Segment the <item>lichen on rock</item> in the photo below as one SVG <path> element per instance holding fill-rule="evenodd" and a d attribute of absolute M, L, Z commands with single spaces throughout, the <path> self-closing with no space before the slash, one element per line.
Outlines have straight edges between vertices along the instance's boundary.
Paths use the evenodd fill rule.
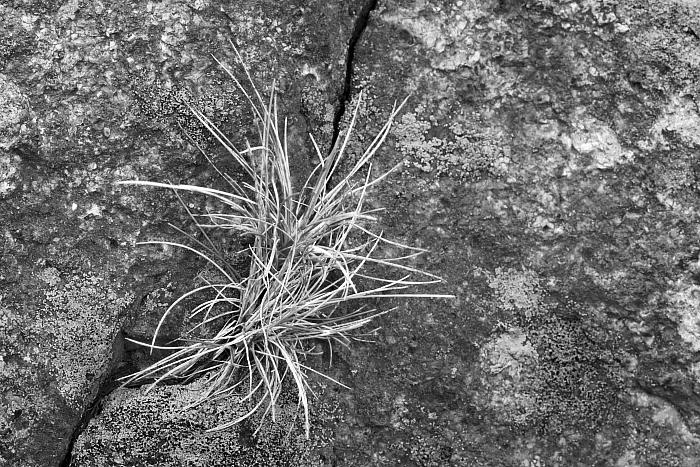
<path fill-rule="evenodd" d="M 408 167 L 415 167 L 426 173 L 431 173 L 436 176 L 449 176 L 462 181 L 476 179 L 483 175 L 500 175 L 505 172 L 510 160 L 510 151 L 503 138 L 494 128 L 484 124 L 477 115 L 461 116 L 457 118 L 446 128 L 421 118 L 426 112 L 425 108 L 419 104 L 414 111 L 403 114 L 395 125 L 393 132 L 397 139 L 397 148 L 404 157 L 404 164 Z"/>
<path fill-rule="evenodd" d="M 538 354 L 522 329 L 514 328 L 492 339 L 480 348 L 480 363 L 482 374 L 481 383 L 484 388 L 477 400 L 479 405 L 495 412 L 496 416 L 501 422 L 519 426 L 523 426 L 530 422 L 538 409 L 536 393 L 537 378 L 534 372 L 537 367 Z"/>
<path fill-rule="evenodd" d="M 668 147 L 669 143 L 667 135 L 677 135 L 681 142 L 696 147 L 700 147 L 700 115 L 697 103 L 688 97 L 674 96 L 666 106 L 662 114 L 656 121 L 651 129 L 651 136 L 654 146 Z"/>
<path fill-rule="evenodd" d="M 479 21 L 487 20 L 491 12 L 496 5 L 495 1 L 483 1 L 468 0 L 455 3 L 431 16 L 417 14 L 416 8 L 397 8 L 390 12 L 383 12 L 380 16 L 382 20 L 405 30 L 419 41 L 433 55 L 432 66 L 439 70 L 453 71 L 466 66 L 470 67 L 476 65 L 480 59 L 480 42 L 474 38 L 473 31 Z"/>
<path fill-rule="evenodd" d="M 616 134 L 609 126 L 595 119 L 585 118 L 577 119 L 574 123 L 576 129 L 571 136 L 571 143 L 574 149 L 581 154 L 589 156 L 592 159 L 589 166 L 596 169 L 610 169 L 619 164 L 624 163 L 630 163 L 633 159 L 633 155 L 632 151 L 624 149 L 619 142 Z"/>
<path fill-rule="evenodd" d="M 20 158 L 17 156 L 11 156 L 0 152 L 0 199 L 7 196 L 16 190 L 20 176 Z"/>
<path fill-rule="evenodd" d="M 19 86 L 9 80 L 8 77 L 0 73 L 0 149 L 9 149 L 19 138 L 21 130 L 21 124 L 28 118 L 29 112 L 28 102 L 27 98 Z"/>
<path fill-rule="evenodd" d="M 321 465 L 320 460 L 313 451 L 315 440 L 307 441 L 295 425 L 300 421 L 296 414 L 296 403 L 278 407 L 277 422 L 268 421 L 256 434 L 256 421 L 248 421 L 232 429 L 211 432 L 205 431 L 224 421 L 242 416 L 249 407 L 234 394 L 222 399 L 188 407 L 200 399 L 206 383 L 201 379 L 185 385 L 160 386 L 148 391 L 147 386 L 137 389 L 119 389 L 105 400 L 100 415 L 94 418 L 76 442 L 71 467 L 96 467 L 157 465 L 161 467 L 202 466 L 253 467 L 306 465 L 310 466 Z"/>
<path fill-rule="evenodd" d="M 43 273 L 41 277 L 49 285 L 45 291 L 46 304 L 31 327 L 32 332 L 43 337 L 39 342 L 41 349 L 37 357 L 46 365 L 55 376 L 60 394 L 64 397 L 69 406 L 81 411 L 85 403 L 86 394 L 97 389 L 94 383 L 97 378 L 104 377 L 109 369 L 114 339 L 119 329 L 124 309 L 132 302 L 133 294 L 120 292 L 102 278 L 85 274 L 76 275 L 58 283 L 55 269 Z"/>
<path fill-rule="evenodd" d="M 520 272 L 510 269 L 506 272 L 498 267 L 489 280 L 489 286 L 495 291 L 498 308 L 509 311 L 511 318 L 508 323 L 501 323 L 506 331 L 491 337 L 481 349 L 482 383 L 486 390 L 479 400 L 482 405 L 494 411 L 503 422 L 521 426 L 533 426 L 545 433 L 559 433 L 565 430 L 595 430 L 607 425 L 618 408 L 617 397 L 621 390 L 621 373 L 620 362 L 626 354 L 615 346 L 615 341 L 611 337 L 595 342 L 585 331 L 575 302 L 558 304 L 545 300 L 546 294 L 535 272 L 527 270 Z M 565 320 L 563 313 L 574 315 Z"/>
<path fill-rule="evenodd" d="M 679 280 L 667 294 L 670 304 L 670 314 L 677 320 L 678 326 L 678 334 L 691 351 L 696 352 L 700 351 L 700 286 L 694 284 L 690 284 L 683 280 Z"/>
<path fill-rule="evenodd" d="M 515 270 L 511 268 L 507 270 L 497 267 L 489 279 L 489 285 L 495 293 L 497 302 L 502 309 L 520 313 L 526 316 L 531 316 L 538 309 L 542 296 L 542 290 L 539 284 L 539 279 L 534 271 L 524 269 L 520 271 Z"/>

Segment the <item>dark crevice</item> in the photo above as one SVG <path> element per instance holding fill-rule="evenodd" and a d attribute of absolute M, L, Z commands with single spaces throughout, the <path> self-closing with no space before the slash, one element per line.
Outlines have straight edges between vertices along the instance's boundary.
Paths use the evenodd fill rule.
<path fill-rule="evenodd" d="M 144 351 L 144 347 L 130 342 L 125 339 L 132 338 L 143 341 L 145 336 L 130 336 L 121 330 L 114 342 L 111 368 L 102 381 L 93 400 L 84 411 L 71 437 L 66 454 L 58 467 L 70 467 L 74 445 L 77 439 L 87 427 L 90 421 L 101 413 L 106 400 L 114 391 L 123 387 L 130 388 L 139 388 L 153 383 L 154 379 L 147 379 L 129 384 L 123 384 L 122 379 L 140 370 L 138 362 L 142 363 L 147 359 L 154 362 L 165 356 L 168 352 L 162 351 L 155 351 L 152 356 L 149 352 Z M 191 381 L 174 379 L 159 383 L 164 386 L 168 385 L 183 384 Z M 156 341 L 157 345 L 173 344 L 177 345 L 183 343 L 170 339 L 161 339 Z M 134 302 L 140 306 L 141 300 Z"/>
<path fill-rule="evenodd" d="M 80 420 L 74 430 L 68 445 L 67 450 L 65 455 L 59 464 L 59 467 L 69 467 L 71 464 L 74 446 L 80 434 L 85 430 L 92 418 L 96 417 L 101 411 L 104 405 L 105 399 L 116 389 L 122 384 L 117 379 L 125 374 L 120 373 L 120 368 L 124 353 L 124 338 L 121 332 L 115 337 L 112 350 L 111 367 L 107 374 L 99 385 L 97 392 L 91 403 L 84 410 Z"/>
<path fill-rule="evenodd" d="M 371 12 L 377 7 L 378 0 L 367 0 L 361 9 L 356 19 L 351 36 L 348 43 L 345 65 L 345 74 L 343 87 L 338 97 L 338 103 L 335 112 L 333 122 L 333 131 L 330 148 L 333 148 L 340 132 L 340 123 L 345 113 L 347 104 L 351 98 L 354 59 L 355 52 L 357 45 L 367 26 Z"/>
<path fill-rule="evenodd" d="M 111 375 L 100 387 L 98 393 L 92 402 L 88 406 L 83 413 L 79 422 L 70 439 L 66 454 L 60 463 L 58 467 L 70 467 L 71 464 L 74 445 L 80 435 L 87 427 L 90 421 L 100 413 L 103 407 L 105 399 L 116 389 L 121 385 Z"/>

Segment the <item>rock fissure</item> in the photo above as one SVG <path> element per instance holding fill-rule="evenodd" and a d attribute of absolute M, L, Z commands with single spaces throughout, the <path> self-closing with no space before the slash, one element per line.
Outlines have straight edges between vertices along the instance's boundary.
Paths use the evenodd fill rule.
<path fill-rule="evenodd" d="M 99 414 L 102 408 L 104 401 L 119 385 L 114 378 L 110 375 L 100 387 L 97 394 L 91 403 L 86 408 L 70 439 L 66 454 L 60 463 L 58 467 L 70 467 L 75 443 L 80 435 L 88 425 L 91 419 Z"/>
<path fill-rule="evenodd" d="M 121 386 L 117 379 L 124 375 L 121 369 L 126 358 L 124 351 L 124 335 L 120 332 L 116 337 L 113 345 L 111 370 L 108 372 L 99 386 L 95 396 L 91 402 L 86 407 L 83 412 L 79 422 L 76 426 L 72 434 L 64 457 L 58 467 L 70 467 L 75 443 L 80 435 L 85 430 L 91 419 L 99 414 L 106 398 L 115 390 Z"/>
<path fill-rule="evenodd" d="M 351 36 L 348 43 L 345 66 L 345 74 L 343 86 L 338 99 L 338 104 L 335 111 L 333 122 L 333 132 L 331 140 L 331 148 L 333 147 L 340 133 L 340 124 L 345 113 L 348 102 L 351 96 L 354 60 L 355 51 L 360 40 L 367 26 L 371 12 L 377 7 L 378 0 L 368 0 L 362 7 L 355 22 Z"/>

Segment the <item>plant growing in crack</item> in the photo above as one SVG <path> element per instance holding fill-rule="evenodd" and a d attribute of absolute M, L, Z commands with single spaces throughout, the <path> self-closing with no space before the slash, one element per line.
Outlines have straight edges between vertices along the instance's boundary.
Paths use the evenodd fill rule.
<path fill-rule="evenodd" d="M 293 382 L 304 417 L 306 436 L 310 437 L 309 395 L 311 391 L 308 374 L 315 373 L 347 387 L 304 363 L 319 341 L 346 346 L 358 336 L 352 333 L 385 312 L 361 304 L 349 313 L 341 304 L 375 298 L 452 298 L 448 295 L 409 292 L 410 287 L 440 283 L 440 278 L 406 264 L 425 250 L 397 243 L 372 230 L 377 210 L 365 207 L 368 190 L 386 178 L 393 169 L 371 180 L 371 160 L 388 135 L 394 119 L 404 103 L 394 106 L 388 119 L 362 156 L 341 176 L 339 167 L 357 117 L 357 106 L 345 134 L 325 157 L 310 137 L 320 161 L 297 192 L 293 190 L 287 145 L 287 121 L 280 125 L 274 83 L 267 103 L 254 86 L 249 72 L 234 45 L 235 53 L 252 87 L 250 94 L 225 65 L 215 59 L 239 88 L 251 105 L 259 136 L 259 144 L 240 150 L 200 111 L 190 106 L 191 112 L 237 162 L 248 181 L 240 182 L 214 168 L 227 183 L 226 191 L 199 186 L 142 181 L 123 181 L 121 185 L 136 185 L 204 195 L 218 201 L 224 209 L 196 214 L 182 203 L 202 236 L 198 239 L 188 234 L 191 244 L 168 241 L 147 241 L 139 244 L 160 244 L 185 249 L 204 259 L 217 271 L 218 279 L 209 278 L 174 301 L 164 313 L 150 343 L 136 342 L 150 348 L 171 351 L 167 357 L 125 378 L 125 384 L 154 379 L 148 390 L 167 379 L 204 377 L 206 389 L 195 404 L 225 397 L 236 397 L 249 408 L 242 416 L 211 429 L 227 429 L 257 413 L 274 418 L 285 381 Z M 238 254 L 250 256 L 248 276 L 241 277 L 209 235 L 213 229 L 229 230 L 252 238 L 252 244 Z M 194 299 L 196 304 L 189 312 L 190 328 L 178 342 L 163 346 L 155 345 L 161 326 L 175 308 Z M 383 245 L 406 252 L 403 256 L 386 258 L 378 254 Z M 393 278 L 373 274 L 370 269 L 391 271 Z M 357 281 L 371 284 L 362 289 Z M 198 146 L 212 165 L 207 153 Z"/>

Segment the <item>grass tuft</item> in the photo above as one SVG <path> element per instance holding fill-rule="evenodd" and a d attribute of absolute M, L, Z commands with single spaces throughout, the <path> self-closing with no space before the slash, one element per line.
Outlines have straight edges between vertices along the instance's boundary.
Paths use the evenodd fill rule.
<path fill-rule="evenodd" d="M 171 351 L 164 359 L 123 379 L 126 384 L 152 379 L 151 387 L 170 379 L 206 378 L 206 389 L 197 403 L 235 395 L 251 409 L 241 416 L 211 429 L 227 429 L 259 412 L 274 419 L 285 381 L 293 382 L 304 417 L 306 437 L 310 433 L 309 396 L 311 392 L 308 374 L 314 373 L 347 387 L 303 363 L 319 341 L 346 346 L 358 336 L 353 332 L 384 312 L 359 303 L 355 311 L 339 312 L 341 303 L 377 298 L 449 298 L 453 296 L 427 293 L 410 293 L 410 288 L 438 283 L 440 278 L 407 265 L 407 261 L 426 251 L 391 241 L 372 230 L 377 211 L 365 207 L 368 190 L 384 180 L 393 169 L 372 180 L 372 159 L 388 135 L 393 121 L 405 102 L 394 106 L 388 119 L 369 146 L 346 173 L 340 174 L 339 166 L 357 118 L 358 102 L 347 130 L 325 157 L 311 136 L 319 162 L 298 191 L 293 189 L 289 166 L 286 118 L 280 126 L 274 82 L 269 98 L 265 101 L 254 85 L 249 72 L 234 45 L 235 53 L 253 90 L 249 93 L 227 66 L 215 59 L 246 97 L 252 109 L 259 136 L 259 144 L 240 150 L 201 112 L 190 106 L 190 110 L 238 164 L 248 180 L 241 182 L 218 170 L 204 150 L 199 148 L 227 183 L 226 191 L 199 186 L 142 181 L 125 181 L 118 184 L 161 188 L 203 195 L 215 199 L 224 209 L 195 214 L 183 203 L 200 233 L 199 239 L 186 234 L 192 244 L 165 241 L 147 241 L 139 244 L 171 245 L 197 254 L 218 271 L 219 280 L 209 279 L 176 299 L 164 313 L 150 343 L 136 342 L 150 348 Z M 241 278 L 208 234 L 215 229 L 230 230 L 253 239 L 252 244 L 238 254 L 250 257 L 249 275 Z M 195 307 L 189 310 L 190 329 L 177 344 L 158 346 L 155 341 L 166 318 L 177 308 L 194 299 Z M 401 257 L 385 258 L 376 253 L 383 245 L 406 252 Z M 367 271 L 371 264 L 388 273 L 396 277 L 379 277 Z"/>

